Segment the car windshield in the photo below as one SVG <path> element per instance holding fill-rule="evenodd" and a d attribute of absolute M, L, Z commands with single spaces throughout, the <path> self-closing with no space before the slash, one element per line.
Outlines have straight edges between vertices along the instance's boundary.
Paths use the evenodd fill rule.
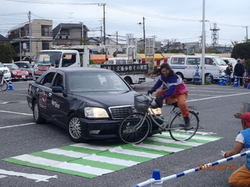
<path fill-rule="evenodd" d="M 18 70 L 19 68 L 17 65 L 13 64 L 4 65 L 10 69 L 11 70 Z"/>
<path fill-rule="evenodd" d="M 48 64 L 53 65 L 57 64 L 54 62 L 58 62 L 59 64 L 61 57 L 62 53 L 60 52 L 40 52 L 36 59 L 35 63 L 38 64 Z"/>
<path fill-rule="evenodd" d="M 68 75 L 68 82 L 69 90 L 72 92 L 104 92 L 108 91 L 115 92 L 125 92 L 130 90 L 129 88 L 119 76 L 114 73 L 110 72 L 97 72 L 99 73 L 93 72 L 73 72 Z"/>
<path fill-rule="evenodd" d="M 31 65 L 27 63 L 23 63 L 19 62 L 15 64 L 20 68 L 30 68 L 31 66 Z"/>

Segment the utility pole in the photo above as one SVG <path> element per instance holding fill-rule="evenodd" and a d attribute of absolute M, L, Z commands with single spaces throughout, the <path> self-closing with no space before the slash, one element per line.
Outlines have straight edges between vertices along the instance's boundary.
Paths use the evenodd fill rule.
<path fill-rule="evenodd" d="M 28 12 L 29 26 L 29 45 L 30 59 L 31 61 L 32 51 L 32 32 L 31 17 L 31 11 Z"/>
<path fill-rule="evenodd" d="M 22 49 L 21 36 L 21 28 L 19 28 L 19 56 L 20 62 L 22 59 Z"/>
<path fill-rule="evenodd" d="M 144 47 L 145 59 L 146 57 L 146 37 L 145 24 L 145 17 L 143 17 L 143 35 Z"/>
<path fill-rule="evenodd" d="M 81 37 L 80 45 L 83 45 L 83 22 L 80 22 L 81 26 L 81 36 L 80 39 Z"/>
<path fill-rule="evenodd" d="M 204 72 L 205 62 L 205 49 L 206 45 L 205 47 L 206 43 L 205 40 L 206 36 L 205 29 L 205 0 L 203 0 L 203 4 L 202 17 L 202 54 L 201 69 L 202 67 L 201 71 L 202 85 L 206 84 L 205 83 L 205 76 Z"/>
<path fill-rule="evenodd" d="M 118 30 L 116 33 L 116 45 L 120 44 L 119 43 L 118 38 Z"/>
<path fill-rule="evenodd" d="M 103 40 L 103 44 L 106 45 L 106 4 L 104 4 L 106 3 L 102 4 L 103 8 L 103 36 L 104 34 L 103 38 L 104 36 Z"/>
<path fill-rule="evenodd" d="M 246 42 L 248 42 L 248 26 L 245 26 L 246 30 Z"/>

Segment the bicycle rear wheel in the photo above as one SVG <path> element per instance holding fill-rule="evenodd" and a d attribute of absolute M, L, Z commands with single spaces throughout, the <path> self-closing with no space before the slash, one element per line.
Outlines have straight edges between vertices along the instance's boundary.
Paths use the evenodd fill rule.
<path fill-rule="evenodd" d="M 149 133 L 151 129 L 151 126 L 147 116 L 144 115 L 146 114 L 136 113 L 129 116 L 123 120 L 119 128 L 119 136 L 121 140 L 125 143 L 133 143 L 137 144 L 142 142 L 143 141 L 147 138 Z"/>
<path fill-rule="evenodd" d="M 190 126 L 189 130 L 186 130 L 182 127 L 180 126 L 184 124 L 184 120 L 181 114 L 181 112 L 178 112 L 173 119 L 170 124 L 169 132 L 171 137 L 175 140 L 178 141 L 186 141 L 192 138 L 196 133 L 199 127 L 199 120 L 198 116 L 195 112 L 191 111 L 190 112 L 189 116 L 190 120 Z"/>
<path fill-rule="evenodd" d="M 0 85 L 0 90 L 2 91 L 6 91 L 8 87 L 7 83 L 6 83 L 4 80 L 2 85 Z"/>

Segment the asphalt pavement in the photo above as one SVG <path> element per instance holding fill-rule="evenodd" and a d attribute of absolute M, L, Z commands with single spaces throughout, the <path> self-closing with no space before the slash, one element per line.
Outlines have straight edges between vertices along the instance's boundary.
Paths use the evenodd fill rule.
<path fill-rule="evenodd" d="M 14 82 L 15 91 L 4 92 L 0 93 L 0 186 L 8 187 L 9 186 L 67 186 L 100 187 L 131 186 L 150 178 L 153 169 L 160 169 L 162 177 L 189 169 L 208 162 L 220 159 L 219 154 L 221 150 L 225 151 L 231 149 L 233 145 L 235 137 L 241 128 L 240 121 L 233 118 L 233 114 L 239 112 L 241 103 L 249 101 L 250 97 L 249 90 L 241 88 L 233 88 L 228 86 L 208 85 L 204 86 L 196 85 L 188 85 L 190 91 L 188 100 L 189 104 L 193 106 L 199 111 L 200 123 L 201 127 L 198 131 L 207 132 L 213 132 L 215 136 L 222 137 L 222 139 L 164 156 L 113 172 L 92 178 L 88 178 L 72 175 L 41 169 L 14 164 L 1 160 L 2 159 L 16 156 L 69 145 L 73 144 L 62 129 L 51 124 L 46 124 L 38 125 L 33 123 L 32 113 L 27 104 L 26 97 L 28 82 Z M 179 187 L 210 186 L 228 186 L 227 182 L 228 178 L 233 171 L 232 169 L 220 169 L 216 169 L 201 171 L 184 177 L 166 182 L 163 186 Z M 35 182 L 35 180 L 29 178 L 27 174 L 35 174 L 44 175 L 52 177 L 47 182 Z M 148 82 L 143 84 L 135 86 L 135 90 L 145 94 L 153 82 Z M 244 157 L 226 164 L 229 164 L 238 167 L 244 163 Z M 109 146 L 118 142 L 109 141 L 102 143 Z M 13 175 L 20 175 L 20 171 L 24 177 L 18 177 Z M 17 173 L 11 173 L 10 171 L 19 172 Z"/>

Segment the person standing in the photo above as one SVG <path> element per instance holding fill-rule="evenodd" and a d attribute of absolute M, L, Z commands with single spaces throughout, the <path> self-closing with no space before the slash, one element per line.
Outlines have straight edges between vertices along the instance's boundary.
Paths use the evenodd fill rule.
<path fill-rule="evenodd" d="M 245 72 L 245 68 L 242 61 L 240 59 L 237 61 L 237 65 L 236 63 L 234 70 L 234 74 L 235 78 L 238 78 L 240 82 L 240 86 L 243 86 L 243 77 Z"/>
<path fill-rule="evenodd" d="M 226 64 L 228 65 L 225 71 L 226 76 L 227 76 L 229 86 L 231 83 L 231 75 L 233 71 L 233 69 L 232 64 L 228 63 Z"/>

